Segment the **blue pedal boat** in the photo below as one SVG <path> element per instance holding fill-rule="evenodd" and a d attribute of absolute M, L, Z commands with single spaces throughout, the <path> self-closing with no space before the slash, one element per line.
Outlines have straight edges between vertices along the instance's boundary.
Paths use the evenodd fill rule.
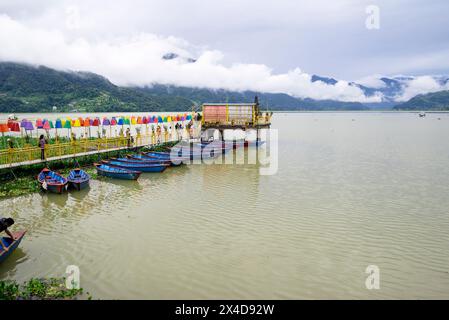
<path fill-rule="evenodd" d="M 16 232 L 11 232 L 16 240 L 12 240 L 11 238 L 7 237 L 0 237 L 0 241 L 2 241 L 5 246 L 6 248 L 7 246 L 8 251 L 3 250 L 3 246 L 0 246 L 0 263 L 1 263 L 6 260 L 9 255 L 11 255 L 14 250 L 18 247 L 26 232 L 26 230 L 22 231 Z"/>
<path fill-rule="evenodd" d="M 67 188 L 68 180 L 59 174 L 46 168 L 44 168 L 40 173 L 38 176 L 38 180 L 41 185 L 42 189 L 51 192 L 60 194 L 64 192 Z"/>
<path fill-rule="evenodd" d="M 78 168 L 75 169 L 70 171 L 69 175 L 67 179 L 69 183 L 69 186 L 79 191 L 88 187 L 90 179 L 90 175 L 88 174 L 84 171 Z"/>
<path fill-rule="evenodd" d="M 141 163 L 123 162 L 111 160 L 110 161 L 102 160 L 102 163 L 112 167 L 117 167 L 132 170 L 143 172 L 161 172 L 165 170 L 169 165 L 167 164 L 151 164 Z"/>
<path fill-rule="evenodd" d="M 130 170 L 122 168 L 109 166 L 110 165 L 94 163 L 95 168 L 96 167 L 98 175 L 117 179 L 130 180 L 137 180 L 140 175 L 141 175 L 141 171 Z"/>

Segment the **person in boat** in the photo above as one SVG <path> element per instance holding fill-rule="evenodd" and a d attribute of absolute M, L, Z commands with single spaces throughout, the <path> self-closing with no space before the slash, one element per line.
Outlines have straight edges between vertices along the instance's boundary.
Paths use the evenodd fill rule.
<path fill-rule="evenodd" d="M 12 233 L 7 229 L 14 224 L 14 220 L 11 218 L 4 218 L 0 217 L 0 233 L 4 231 L 11 239 L 16 240 Z M 8 251 L 8 249 L 0 239 L 0 241 L 1 245 L 4 251 Z"/>
<path fill-rule="evenodd" d="M 45 147 L 46 141 L 43 134 L 39 138 L 39 146 L 41 150 L 41 160 L 45 160 Z"/>

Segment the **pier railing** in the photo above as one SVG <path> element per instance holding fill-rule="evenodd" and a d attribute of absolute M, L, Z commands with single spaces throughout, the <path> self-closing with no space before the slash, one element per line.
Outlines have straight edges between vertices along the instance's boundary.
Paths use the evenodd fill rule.
<path fill-rule="evenodd" d="M 174 132 L 171 134 L 167 132 L 160 133 L 162 134 L 153 133 L 138 135 L 132 141 L 126 137 L 119 137 L 75 140 L 67 143 L 45 144 L 45 158 L 48 160 L 56 160 L 79 156 L 99 153 L 124 149 L 135 147 L 149 146 L 172 141 L 177 141 L 183 137 Z M 0 150 L 0 168 L 5 168 L 42 162 L 41 161 L 41 148 L 37 146 L 28 146 L 21 148 L 12 148 Z"/>

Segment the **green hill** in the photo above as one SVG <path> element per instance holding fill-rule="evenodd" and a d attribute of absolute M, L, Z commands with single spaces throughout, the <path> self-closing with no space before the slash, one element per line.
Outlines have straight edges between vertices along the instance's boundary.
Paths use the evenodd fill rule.
<path fill-rule="evenodd" d="M 427 110 L 444 111 L 449 110 L 449 91 L 440 91 L 438 92 L 430 93 L 416 96 L 404 103 L 395 106 L 394 109 L 397 110 Z"/>
<path fill-rule="evenodd" d="M 74 110 L 90 112 L 127 111 L 165 111 L 184 110 L 190 107 L 193 102 L 182 97 L 162 95 L 156 97 L 132 88 L 118 87 L 102 76 L 86 72 L 69 72 L 58 71 L 42 66 L 37 67 L 13 63 L 0 63 L 0 112 L 50 112 L 55 105 L 59 111 L 69 111 Z"/>
<path fill-rule="evenodd" d="M 107 79 L 99 75 L 87 72 L 59 71 L 42 66 L 37 67 L 28 65 L 6 62 L 8 63 L 0 63 L 0 112 L 51 112 L 56 105 L 58 111 L 103 112 L 172 111 L 189 110 L 193 104 L 200 105 L 205 102 L 252 102 L 257 94 L 262 107 L 272 110 L 367 110 L 367 107 L 357 102 L 343 102 L 328 100 L 301 99 L 282 93 L 264 93 L 252 91 L 237 92 L 233 91 L 158 85 L 143 88 L 121 87 L 114 85 Z"/>

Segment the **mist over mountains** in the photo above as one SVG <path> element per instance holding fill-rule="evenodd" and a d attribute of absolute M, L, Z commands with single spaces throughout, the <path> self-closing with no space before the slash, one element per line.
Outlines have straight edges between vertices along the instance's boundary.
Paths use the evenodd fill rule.
<path fill-rule="evenodd" d="M 396 109 L 425 110 L 429 109 L 448 110 L 448 96 L 432 92 L 428 98 L 421 94 L 407 102 L 401 100 L 413 86 L 431 83 L 428 89 L 433 90 L 439 87 L 444 88 L 449 85 L 449 76 L 436 76 L 427 78 L 406 76 L 372 78 L 364 81 L 375 84 L 371 86 L 350 81 L 349 85 L 359 88 L 367 96 L 381 97 L 380 102 L 367 104 L 326 99 L 301 98 L 285 93 L 270 93 L 251 90 L 238 91 L 159 84 L 143 86 L 117 86 L 101 75 L 89 72 L 62 71 L 42 66 L 37 66 L 8 62 L 0 62 L 0 112 L 51 112 L 55 106 L 58 111 L 110 112 L 141 111 L 172 111 L 187 110 L 206 102 L 251 102 L 257 94 L 263 109 L 276 110 L 357 110 Z M 310 81 L 338 87 L 341 81 L 333 78 L 313 75 Z M 179 59 L 192 64 L 196 63 L 195 59 L 181 57 L 175 54 L 167 54 L 162 57 L 167 60 Z"/>

